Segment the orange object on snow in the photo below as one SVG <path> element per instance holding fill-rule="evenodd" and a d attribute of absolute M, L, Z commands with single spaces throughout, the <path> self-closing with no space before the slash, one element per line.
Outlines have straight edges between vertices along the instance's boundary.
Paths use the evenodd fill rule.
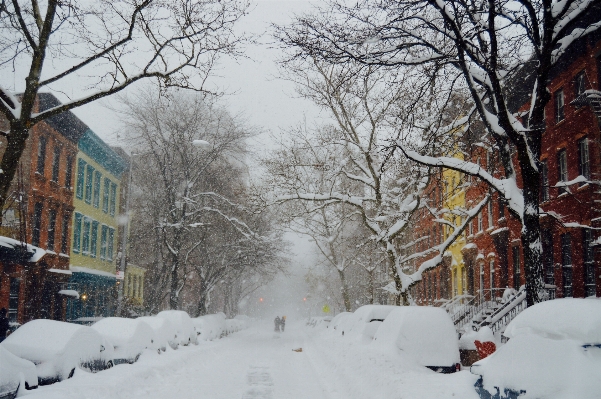
<path fill-rule="evenodd" d="M 494 342 L 486 341 L 488 342 L 483 342 L 476 340 L 475 339 L 474 343 L 478 352 L 480 359 L 483 359 L 487 357 L 496 351 L 496 346 Z"/>

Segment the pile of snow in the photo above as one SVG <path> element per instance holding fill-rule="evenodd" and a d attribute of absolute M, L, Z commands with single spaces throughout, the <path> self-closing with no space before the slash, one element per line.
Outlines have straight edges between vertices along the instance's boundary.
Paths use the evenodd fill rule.
<path fill-rule="evenodd" d="M 306 324 L 312 327 L 327 327 L 327 325 L 331 322 L 332 318 L 331 316 L 315 316 L 308 319 Z"/>
<path fill-rule="evenodd" d="M 386 305 L 366 305 L 359 308 L 349 317 L 340 322 L 338 329 L 343 336 L 357 338 L 361 339 L 366 342 L 370 342 L 374 337 L 377 330 L 382 323 L 393 310 L 398 309 L 398 306 Z"/>
<path fill-rule="evenodd" d="M 223 313 L 214 314 L 201 316 L 192 320 L 195 329 L 195 333 L 199 339 L 206 341 L 210 341 L 218 339 L 227 334 L 226 318 Z"/>
<path fill-rule="evenodd" d="M 115 317 L 107 317 L 93 324 L 91 328 L 95 330 L 112 344 L 114 348 L 114 364 L 127 363 L 132 363 L 136 361 L 144 349 L 152 348 L 154 332 L 148 324 L 138 319 L 134 319 Z"/>
<path fill-rule="evenodd" d="M 166 347 L 169 346 L 173 349 L 177 349 L 178 345 L 177 340 L 177 333 L 175 327 L 170 323 L 168 319 L 150 316 L 146 316 L 144 317 L 139 317 L 137 320 L 141 321 L 149 325 L 153 331 L 153 342 L 150 348 L 157 350 L 166 351 Z"/>
<path fill-rule="evenodd" d="M 525 310 L 506 327 L 505 334 L 510 340 L 490 356 L 474 364 L 471 369 L 472 374 L 482 375 L 482 388 L 493 394 L 510 390 L 517 393 L 526 391 L 520 398 L 598 398 L 601 391 L 601 326 L 601 300 L 565 298 L 540 303 Z"/>
<path fill-rule="evenodd" d="M 104 359 L 100 352 L 105 350 L 104 340 L 99 333 L 90 327 L 52 320 L 33 320 L 23 325 L 2 342 L 2 346 L 18 357 L 31 361 L 35 364 L 40 384 L 46 384 L 65 379 L 72 375 L 76 367 L 92 368 Z"/>
<path fill-rule="evenodd" d="M 6 349 L 0 343 L 0 398 L 10 393 L 14 393 L 21 384 L 23 388 L 33 389 L 37 387 L 38 383 L 38 378 L 35 365 L 30 361 L 17 357 Z"/>
<path fill-rule="evenodd" d="M 196 344 L 198 343 L 195 329 L 191 318 L 186 312 L 177 310 L 166 310 L 158 313 L 156 317 L 165 318 L 175 327 L 177 336 L 177 344 L 185 346 L 191 343 Z"/>
<path fill-rule="evenodd" d="M 342 312 L 335 316 L 331 321 L 328 326 L 328 328 L 332 331 L 334 331 L 338 329 L 341 324 L 346 318 L 351 317 L 353 313 L 351 312 Z"/>
<path fill-rule="evenodd" d="M 373 345 L 389 350 L 397 351 L 399 355 L 419 365 L 434 368 L 442 367 L 451 368 L 460 362 L 458 342 L 458 337 L 452 321 L 449 316 L 443 309 L 431 307 L 413 306 L 405 306 L 403 307 L 393 307 L 375 334 Z"/>
<path fill-rule="evenodd" d="M 237 319 L 226 319 L 225 322 L 225 335 L 227 335 L 240 331 L 245 328 L 245 326 L 243 322 Z"/>

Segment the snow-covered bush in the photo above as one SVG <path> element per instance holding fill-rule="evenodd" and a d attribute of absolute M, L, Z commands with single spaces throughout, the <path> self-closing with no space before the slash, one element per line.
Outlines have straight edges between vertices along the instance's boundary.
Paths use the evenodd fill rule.
<path fill-rule="evenodd" d="M 176 329 L 177 339 L 178 344 L 185 346 L 191 343 L 196 344 L 198 343 L 194 326 L 190 317 L 187 312 L 175 310 L 168 310 L 158 313 L 156 317 L 166 318 Z"/>
<path fill-rule="evenodd" d="M 43 385 L 66 379 L 73 375 L 75 369 L 80 366 L 91 370 L 104 368 L 106 359 L 102 356 L 102 352 L 110 349 L 105 346 L 102 336 L 95 330 L 86 326 L 51 320 L 33 320 L 23 325 L 8 337 L 2 344 L 5 348 L 18 357 L 31 361 L 36 365 L 39 383 Z"/>
<path fill-rule="evenodd" d="M 225 329 L 226 335 L 228 335 L 239 331 L 243 329 L 243 324 L 240 320 L 234 319 L 226 319 L 225 322 Z"/>
<path fill-rule="evenodd" d="M 93 324 L 91 328 L 95 330 L 112 344 L 114 348 L 114 364 L 129 363 L 135 363 L 144 349 L 153 348 L 153 329 L 146 323 L 138 319 L 132 319 L 116 317 L 107 317 Z"/>
<path fill-rule="evenodd" d="M 221 338 L 223 335 L 227 334 L 226 327 L 226 322 L 225 315 L 221 313 L 201 316 L 192 320 L 194 324 L 195 331 L 199 340 L 210 341 Z"/>
<path fill-rule="evenodd" d="M 30 389 L 36 388 L 38 384 L 38 378 L 35 365 L 30 361 L 18 357 L 14 355 L 6 349 L 0 343 L 0 398 L 7 397 L 16 392 L 19 387 Z"/>
<path fill-rule="evenodd" d="M 152 349 L 165 351 L 167 346 L 169 346 L 173 349 L 177 349 L 178 345 L 177 338 L 177 333 L 175 328 L 169 319 L 151 316 L 145 316 L 137 319 L 149 325 L 153 331 L 153 344 L 151 345 Z"/>
<path fill-rule="evenodd" d="M 601 301 L 594 299 L 583 299 L 565 298 L 540 303 L 526 309 L 513 320 L 507 327 L 504 334 L 511 339 L 490 356 L 475 363 L 470 372 L 481 376 L 477 389 L 483 392 L 505 394 L 507 390 L 515 394 L 526 391 L 519 399 L 538 398 L 574 398 L 587 399 L 598 398 L 601 391 L 601 326 Z"/>
<path fill-rule="evenodd" d="M 413 306 L 394 307 L 394 308 L 380 325 L 374 337 L 373 345 L 384 349 L 388 351 L 392 350 L 407 360 L 434 370 L 444 372 L 456 372 L 456 366 L 460 361 L 458 342 L 458 337 L 452 321 L 449 316 L 443 309 L 431 307 Z"/>

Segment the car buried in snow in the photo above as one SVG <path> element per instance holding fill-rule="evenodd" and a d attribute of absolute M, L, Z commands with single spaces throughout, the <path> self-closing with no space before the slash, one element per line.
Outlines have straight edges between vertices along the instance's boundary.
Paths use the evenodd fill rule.
<path fill-rule="evenodd" d="M 182 346 L 186 346 L 190 344 L 198 344 L 197 334 L 190 316 L 186 312 L 177 310 L 166 310 L 159 313 L 155 316 L 167 319 L 175 327 L 177 335 L 177 343 Z"/>
<path fill-rule="evenodd" d="M 151 349 L 157 350 L 158 353 L 165 352 L 168 345 L 173 349 L 178 349 L 177 334 L 176 329 L 168 319 L 151 316 L 143 316 L 136 320 L 144 322 L 152 328 L 153 332 L 153 342 L 151 346 Z"/>
<path fill-rule="evenodd" d="M 71 378 L 77 367 L 93 372 L 114 366 L 111 359 L 104 352 L 110 353 L 113 349 L 108 347 L 105 340 L 93 329 L 89 327 L 65 322 L 39 319 L 30 321 L 19 328 L 2 342 L 2 346 L 16 356 L 33 362 L 36 367 L 39 385 L 45 385 Z"/>
<path fill-rule="evenodd" d="M 35 365 L 30 361 L 17 357 L 6 349 L 0 343 L 0 399 L 11 399 L 15 397 L 21 387 L 28 390 L 37 388 L 38 384 L 38 379 Z"/>
<path fill-rule="evenodd" d="M 117 317 L 109 317 L 100 320 L 90 327 L 98 332 L 101 336 L 111 343 L 114 349 L 113 360 L 114 365 L 126 363 L 132 364 L 138 360 L 142 352 L 146 349 L 152 349 L 153 345 L 153 337 L 154 333 L 151 327 L 146 323 L 138 319 L 133 319 Z"/>

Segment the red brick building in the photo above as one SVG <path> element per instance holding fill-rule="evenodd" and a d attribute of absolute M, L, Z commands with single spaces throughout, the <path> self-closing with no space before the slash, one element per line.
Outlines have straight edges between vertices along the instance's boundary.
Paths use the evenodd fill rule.
<path fill-rule="evenodd" d="M 0 233 L 0 308 L 7 308 L 12 322 L 23 323 L 34 318 L 64 319 L 66 297 L 59 293 L 66 285 L 69 279 L 70 230 L 73 207 L 73 181 L 78 140 L 88 127 L 68 112 L 39 123 L 32 128 L 11 189 L 11 197 L 3 211 L 4 220 Z M 58 101 L 52 94 L 44 93 L 39 95 L 37 107 L 42 110 L 58 105 Z M 29 247 L 23 247 L 22 242 L 26 242 Z"/>

